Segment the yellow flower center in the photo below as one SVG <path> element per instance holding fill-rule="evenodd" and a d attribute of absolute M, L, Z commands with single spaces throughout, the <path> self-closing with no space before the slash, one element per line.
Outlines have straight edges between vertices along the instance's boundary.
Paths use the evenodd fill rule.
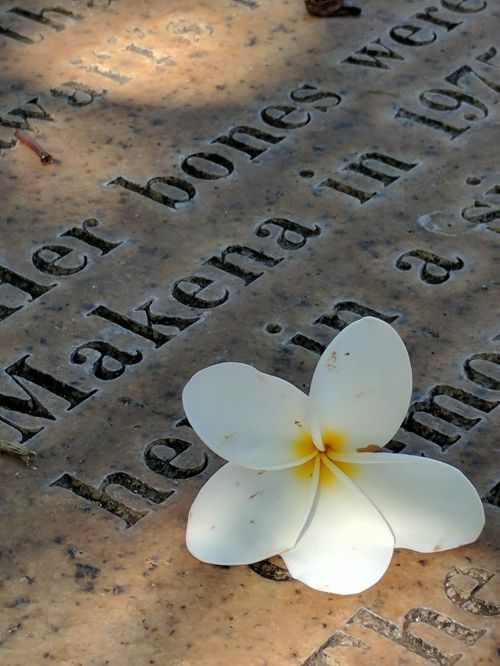
<path fill-rule="evenodd" d="M 352 477 L 356 466 L 351 463 L 342 462 L 336 459 L 338 455 L 341 455 L 347 452 L 346 446 L 347 438 L 345 434 L 341 432 L 332 430 L 322 432 L 322 442 L 325 450 L 323 452 L 318 449 L 314 443 L 311 434 L 306 430 L 298 436 L 294 443 L 294 451 L 298 458 L 302 458 L 312 454 L 315 456 L 309 461 L 295 468 L 297 474 L 308 477 L 312 476 L 316 457 L 320 455 L 320 483 L 327 483 L 335 481 L 336 478 L 325 462 L 325 458 L 348 476 Z"/>

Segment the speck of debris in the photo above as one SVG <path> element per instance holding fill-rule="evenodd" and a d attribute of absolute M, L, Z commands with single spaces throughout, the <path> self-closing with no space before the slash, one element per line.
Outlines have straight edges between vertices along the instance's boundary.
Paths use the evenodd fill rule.
<path fill-rule="evenodd" d="M 77 563 L 75 566 L 76 570 L 75 571 L 75 578 L 78 579 L 86 578 L 91 579 L 96 579 L 100 572 L 100 569 L 92 566 L 93 565 Z"/>
<path fill-rule="evenodd" d="M 25 597 L 21 596 L 22 597 L 18 597 L 14 600 L 6 605 L 7 608 L 15 608 L 19 606 L 27 605 L 27 604 L 31 603 L 31 599 L 29 597 Z"/>

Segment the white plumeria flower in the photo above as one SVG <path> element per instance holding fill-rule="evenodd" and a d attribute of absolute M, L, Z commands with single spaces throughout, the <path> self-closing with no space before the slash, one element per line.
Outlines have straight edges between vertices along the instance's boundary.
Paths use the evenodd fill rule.
<path fill-rule="evenodd" d="M 223 363 L 201 370 L 187 383 L 182 396 L 185 412 L 196 433 L 215 453 L 230 461 L 212 476 L 196 497 L 189 515 L 186 540 L 189 551 L 201 561 L 221 565 L 249 564 L 280 554 L 293 577 L 318 590 L 341 594 L 356 594 L 370 587 L 384 575 L 396 546 L 423 552 L 446 550 L 475 541 L 484 526 L 484 509 L 475 488 L 457 468 L 428 458 L 374 451 L 386 444 L 396 432 L 407 411 L 411 395 L 411 368 L 405 345 L 392 327 L 377 318 L 365 317 L 346 327 L 326 348 L 313 375 L 309 397 L 288 382 L 239 363 Z"/>

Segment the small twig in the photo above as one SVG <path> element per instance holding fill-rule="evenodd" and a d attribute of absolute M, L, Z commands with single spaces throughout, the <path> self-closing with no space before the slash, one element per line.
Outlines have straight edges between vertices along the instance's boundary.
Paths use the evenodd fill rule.
<path fill-rule="evenodd" d="M 14 456 L 23 460 L 28 466 L 36 455 L 34 451 L 25 446 L 5 440 L 0 440 L 0 453 L 3 453 Z"/>
<path fill-rule="evenodd" d="M 305 5 L 309 14 L 319 17 L 338 17 L 359 16 L 361 13 L 361 9 L 356 7 L 344 6 L 344 0 L 305 0 Z"/>
<path fill-rule="evenodd" d="M 26 131 L 19 129 L 17 129 L 14 134 L 17 139 L 22 143 L 28 147 L 39 156 L 42 164 L 46 165 L 54 163 L 54 158 Z"/>

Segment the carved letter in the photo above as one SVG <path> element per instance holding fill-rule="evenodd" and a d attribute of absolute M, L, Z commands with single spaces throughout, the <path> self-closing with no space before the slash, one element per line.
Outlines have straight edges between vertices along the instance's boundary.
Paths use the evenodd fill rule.
<path fill-rule="evenodd" d="M 153 301 L 151 300 L 136 308 L 135 311 L 141 311 L 145 312 L 147 324 L 145 325 L 127 316 L 111 310 L 105 306 L 100 305 L 89 313 L 88 316 L 98 316 L 103 318 L 120 327 L 149 340 L 154 343 L 156 348 L 160 347 L 177 335 L 177 334 L 198 321 L 199 317 L 189 318 L 152 313 L 150 309 Z M 163 333 L 155 329 L 155 325 L 178 329 L 176 333 L 170 334 Z"/>
<path fill-rule="evenodd" d="M 463 23 L 462 21 L 455 22 L 451 22 L 443 19 L 437 16 L 431 15 L 439 11 L 436 7 L 427 7 L 424 11 L 413 16 L 413 17 L 426 22 L 430 23 L 439 27 L 444 27 L 448 32 L 454 29 Z"/>
<path fill-rule="evenodd" d="M 393 169 L 407 172 L 414 168 L 419 163 L 407 163 L 388 155 L 376 152 L 364 153 L 359 157 L 358 162 L 352 162 L 342 169 L 342 171 L 351 171 L 379 181 L 386 187 L 400 178 L 400 175 L 392 175 L 388 174 L 384 171 L 377 170 L 366 166 L 364 162 L 371 161 L 375 161 L 386 165 Z M 375 196 L 377 192 L 364 191 L 353 187 L 340 181 L 330 178 L 320 183 L 320 186 L 325 186 L 357 199 L 362 205 Z"/>
<path fill-rule="evenodd" d="M 489 353 L 485 352 L 483 353 L 478 353 L 468 358 L 464 363 L 464 371 L 467 378 L 481 387 L 497 391 L 500 391 L 500 379 L 475 369 L 471 364 L 475 361 L 482 361 L 484 365 L 487 362 L 500 367 L 500 353 L 491 352 Z"/>
<path fill-rule="evenodd" d="M 326 345 L 314 339 L 304 335 L 301 333 L 297 333 L 289 340 L 288 340 L 286 344 L 290 344 L 292 345 L 301 347 L 318 355 L 320 355 L 325 351 Z"/>
<path fill-rule="evenodd" d="M 487 223 L 489 223 L 500 218 L 500 207 L 493 208 L 492 204 L 478 200 L 474 200 L 474 206 L 464 208 L 461 212 L 463 218 L 468 221 L 477 224 L 486 224 L 488 229 L 500 234 L 500 228 L 494 228 L 496 227 Z M 486 195 L 500 195 L 500 186 L 495 186 L 486 193 Z M 479 211 L 475 212 L 477 208 Z"/>
<path fill-rule="evenodd" d="M 48 285 L 42 285 L 33 281 L 2 266 L 0 266 L 0 286 L 3 284 L 8 284 L 20 290 L 25 292 L 31 296 L 30 302 L 37 299 L 48 291 L 56 286 L 56 284 Z M 20 309 L 25 306 L 21 305 L 15 307 L 11 307 L 0 304 L 0 321 L 8 317 Z"/>
<path fill-rule="evenodd" d="M 371 192 L 360 190 L 335 179 L 329 178 L 320 183 L 320 187 L 328 187 L 358 200 L 362 205 L 375 196 L 378 192 Z"/>
<path fill-rule="evenodd" d="M 397 26 L 391 29 L 389 34 L 392 40 L 407 46 L 422 46 L 432 44 L 437 38 L 436 32 L 432 32 L 430 38 L 418 40 L 412 38 L 412 36 L 423 30 L 420 27 L 406 24 Z"/>
<path fill-rule="evenodd" d="M 448 280 L 452 271 L 459 270 L 464 267 L 464 263 L 458 256 L 454 261 L 425 250 L 413 250 L 403 254 L 396 260 L 396 267 L 405 271 L 412 269 L 412 264 L 404 259 L 408 257 L 414 257 L 423 261 L 423 266 L 421 267 L 420 274 L 421 279 L 428 284 L 442 284 Z M 439 270 L 431 270 L 428 266 L 437 266 Z"/>
<path fill-rule="evenodd" d="M 484 502 L 486 502 L 496 507 L 500 507 L 500 481 L 496 485 L 491 488 L 483 498 Z"/>
<path fill-rule="evenodd" d="M 339 317 L 338 313 L 343 312 L 350 312 L 355 316 L 350 320 L 352 321 L 359 317 L 368 316 L 374 316 L 390 324 L 397 319 L 399 315 L 386 315 L 378 311 L 363 305 L 350 301 L 345 302 L 340 302 L 334 305 L 331 313 L 325 314 L 314 321 L 312 325 L 324 325 L 339 331 L 346 327 L 351 322 L 344 318 Z M 326 345 L 312 338 L 301 333 L 297 333 L 285 343 L 301 347 L 318 355 L 322 354 L 326 347 Z M 404 446 L 402 444 L 400 451 Z"/>
<path fill-rule="evenodd" d="M 153 471 L 160 474 L 165 477 L 173 479 L 185 479 L 190 478 L 199 474 L 206 469 L 208 462 L 208 456 L 204 451 L 201 455 L 201 462 L 193 464 L 187 467 L 176 462 L 177 458 L 191 447 L 192 443 L 176 438 L 160 438 L 149 443 L 144 450 L 144 460 L 146 465 Z M 160 455 L 166 448 L 167 454 Z"/>
<path fill-rule="evenodd" d="M 334 663 L 329 657 L 328 651 L 336 647 L 352 647 L 367 650 L 371 647 L 360 640 L 355 639 L 344 631 L 338 630 L 331 635 L 310 657 L 303 662 L 301 666 L 329 666 Z M 336 661 L 335 663 L 339 664 L 340 662 Z"/>
<path fill-rule="evenodd" d="M 416 167 L 418 163 L 407 163 L 388 155 L 376 152 L 370 152 L 360 156 L 357 163 L 349 163 L 342 171 L 348 170 L 359 173 L 370 178 L 377 180 L 383 183 L 384 187 L 388 186 L 392 183 L 399 179 L 400 176 L 392 176 L 382 171 L 378 171 L 372 168 L 365 166 L 365 162 L 370 161 L 376 161 L 384 164 L 396 170 L 407 172 Z"/>
<path fill-rule="evenodd" d="M 383 62 L 378 58 L 389 58 L 389 59 L 402 61 L 404 58 L 389 47 L 382 43 L 381 39 L 377 39 L 366 46 L 355 52 L 355 55 L 350 56 L 341 62 L 357 65 L 382 69 L 389 69 L 389 66 Z M 364 55 L 369 57 L 365 58 L 354 57 L 357 55 Z M 373 48 L 372 44 L 383 48 Z"/>
<path fill-rule="evenodd" d="M 176 281 L 172 288 L 172 296 L 180 303 L 194 308 L 203 309 L 215 308 L 226 302 L 229 296 L 229 291 L 224 288 L 224 293 L 221 297 L 212 299 L 203 299 L 197 296 L 200 292 L 214 284 L 214 280 L 199 276 L 190 276 Z M 189 291 L 179 285 L 187 284 Z"/>
<path fill-rule="evenodd" d="M 483 2 L 480 7 L 475 6 L 469 7 L 463 6 L 470 0 L 455 0 L 455 2 L 448 0 L 441 0 L 441 5 L 446 9 L 453 12 L 464 13 L 477 13 L 483 11 L 487 5 L 486 1 Z M 474 0 L 471 1 L 474 3 Z"/>
<path fill-rule="evenodd" d="M 184 172 L 193 177 L 204 180 L 213 180 L 228 177 L 234 170 L 234 164 L 227 158 L 216 153 L 211 153 L 201 152 L 199 153 L 191 154 L 183 160 L 181 167 Z M 213 163 L 225 170 L 225 173 L 216 172 L 198 168 L 195 164 L 191 164 L 190 160 L 200 161 L 202 160 Z"/>
<path fill-rule="evenodd" d="M 432 442 L 445 450 L 459 440 L 461 435 L 448 435 L 428 425 L 423 424 L 416 420 L 416 415 L 421 412 L 464 430 L 468 430 L 480 421 L 480 418 L 469 418 L 437 403 L 437 398 L 446 396 L 460 403 L 465 407 L 469 407 L 483 412 L 488 413 L 500 404 L 498 401 L 487 401 L 461 389 L 446 385 L 437 385 L 430 390 L 427 398 L 413 403 L 410 407 L 408 415 L 402 425 L 402 429 L 417 435 Z"/>
<path fill-rule="evenodd" d="M 77 106 L 85 106 L 91 104 L 96 97 L 101 97 L 107 95 L 105 90 L 99 92 L 81 83 L 73 81 L 67 81 L 56 87 L 50 89 L 51 94 L 56 97 L 66 97 L 68 105 Z M 68 91 L 64 90 L 66 88 L 70 89 Z"/>
<path fill-rule="evenodd" d="M 123 243 L 120 241 L 113 243 L 98 237 L 89 231 L 89 227 L 95 228 L 100 223 L 95 219 L 91 218 L 83 221 L 82 225 L 83 229 L 78 227 L 74 227 L 61 234 L 61 237 L 72 237 L 100 250 L 102 255 L 105 255 Z"/>
<path fill-rule="evenodd" d="M 84 17 L 61 7 L 50 7 L 41 9 L 37 14 L 22 8 L 15 7 L 8 10 L 8 11 L 28 19 L 50 27 L 59 32 L 65 29 L 65 25 L 62 23 L 54 21 L 52 19 L 46 18 L 46 13 L 51 13 L 70 18 L 73 20 L 82 20 Z"/>
<path fill-rule="evenodd" d="M 346 312 L 351 313 L 356 316 L 351 319 L 352 322 L 357 318 L 368 316 L 375 317 L 381 319 L 385 322 L 391 324 L 400 316 L 398 315 L 387 315 L 369 307 L 357 303 L 352 301 L 340 302 L 334 305 L 331 313 L 323 315 L 313 322 L 316 325 L 324 325 L 339 331 L 346 327 L 351 322 L 344 318 L 339 317 L 337 313 Z"/>
<path fill-rule="evenodd" d="M 99 379 L 106 381 L 115 379 L 122 375 L 125 371 L 126 366 L 139 363 L 143 357 L 142 353 L 138 349 L 134 354 L 121 350 L 109 343 L 102 341 L 90 341 L 75 349 L 70 356 L 70 362 L 77 364 L 84 364 L 88 359 L 87 355 L 81 352 L 86 349 L 97 351 L 100 355 L 93 365 L 93 373 Z M 104 360 L 108 357 L 116 361 L 115 368 L 106 367 Z M 120 367 L 116 367 L 117 363 Z"/>
<path fill-rule="evenodd" d="M 306 84 L 301 87 L 294 90 L 290 93 L 290 98 L 297 103 L 309 104 L 314 104 L 313 108 L 323 112 L 338 105 L 341 101 L 341 97 L 335 93 L 319 90 L 314 85 Z M 316 105 L 314 103 L 324 99 L 328 99 L 331 97 L 335 102 L 331 104 L 324 104 Z"/>
<path fill-rule="evenodd" d="M 440 666 L 451 666 L 461 659 L 462 654 L 456 653 L 446 653 L 414 634 L 410 627 L 414 623 L 424 623 L 467 645 L 474 645 L 485 632 L 484 630 L 474 630 L 432 609 L 418 607 L 410 609 L 405 615 L 401 629 L 396 625 L 366 608 L 361 608 L 348 620 L 347 624 L 358 624 L 371 630 L 431 662 Z"/>
<path fill-rule="evenodd" d="M 266 266 L 273 267 L 281 262 L 283 258 L 276 259 L 259 251 L 254 250 L 246 246 L 229 246 L 221 252 L 220 258 L 215 256 L 204 262 L 204 265 L 209 265 L 228 273 L 243 280 L 246 286 L 263 275 L 263 272 L 253 272 L 236 264 L 226 261 L 226 257 L 232 254 L 245 257 Z"/>
<path fill-rule="evenodd" d="M 0 415 L 0 422 L 2 422 L 9 427 L 14 429 L 18 431 L 21 436 L 20 442 L 23 443 L 31 438 L 43 430 L 45 426 L 40 426 L 36 428 L 31 428 L 21 425 L 10 420 Z"/>
<path fill-rule="evenodd" d="M 23 105 L 8 112 L 7 116 L 12 116 L 21 117 L 20 121 L 16 120 L 12 120 L 4 116 L 0 117 L 0 125 L 27 130 L 33 130 L 27 119 L 31 119 L 50 121 L 54 121 L 54 119 L 38 102 L 38 97 L 35 97 Z"/>
<path fill-rule="evenodd" d="M 151 179 L 143 186 L 119 176 L 107 184 L 110 186 L 119 186 L 166 206 L 175 209 L 179 203 L 185 203 L 194 198 L 196 194 L 196 190 L 192 184 L 185 180 L 177 177 L 155 177 Z M 183 198 L 178 198 L 162 193 L 152 187 L 157 184 L 161 184 L 181 191 L 187 196 Z"/>
<path fill-rule="evenodd" d="M 455 127 L 434 118 L 415 113 L 407 110 L 407 109 L 400 107 L 397 111 L 394 117 L 415 122 L 435 130 L 444 132 L 445 134 L 449 135 L 450 139 L 453 140 L 470 129 L 469 125 L 462 127 Z"/>
<path fill-rule="evenodd" d="M 107 491 L 108 486 L 119 486 L 134 494 L 139 495 L 149 502 L 160 504 L 173 494 L 175 490 L 160 491 L 140 480 L 124 472 L 116 472 L 106 476 L 98 488 L 92 487 L 79 479 L 68 474 L 64 474 L 50 485 L 69 490 L 84 499 L 108 511 L 124 521 L 127 528 L 132 526 L 148 513 L 148 511 L 138 511 L 113 498 Z"/>
<path fill-rule="evenodd" d="M 475 596 L 495 575 L 483 569 L 476 568 L 472 568 L 462 571 L 454 567 L 447 575 L 444 582 L 444 589 L 447 597 L 457 606 L 467 612 L 485 617 L 500 616 L 500 604 L 490 601 L 486 601 Z M 469 592 L 458 586 L 457 578 L 460 576 L 471 578 L 476 583 Z"/>
<path fill-rule="evenodd" d="M 279 129 L 297 129 L 305 126 L 311 121 L 311 115 L 307 112 L 300 111 L 297 107 L 284 105 L 270 106 L 260 112 L 261 118 L 266 124 Z M 296 111 L 298 111 L 306 116 L 304 120 L 296 121 L 288 121 L 282 120 L 287 116 L 292 114 Z"/>
<path fill-rule="evenodd" d="M 87 258 L 85 255 L 77 266 L 69 267 L 59 266 L 58 261 L 72 253 L 74 249 L 60 245 L 46 245 L 35 251 L 32 256 L 32 261 L 34 265 L 40 272 L 47 273 L 51 275 L 62 276 L 72 275 L 79 272 L 84 269 L 87 264 Z M 52 258 L 44 257 L 45 252 L 56 256 Z"/>
<path fill-rule="evenodd" d="M 16 139 L 13 138 L 8 141 L 0 140 L 0 150 L 7 150 L 13 148 L 17 143 Z"/>
<path fill-rule="evenodd" d="M 69 403 L 68 411 L 74 408 L 97 392 L 97 388 L 86 393 L 50 375 L 28 365 L 26 361 L 30 356 L 26 355 L 4 370 L 32 399 L 24 400 L 0 394 L 0 406 L 7 409 L 11 409 L 19 412 L 53 420 L 54 418 L 29 391 L 18 378 L 24 379 L 58 396 Z"/>
<path fill-rule="evenodd" d="M 219 143 L 243 152 L 247 154 L 251 160 L 255 159 L 268 149 L 270 146 L 259 147 L 254 145 L 255 142 L 249 143 L 233 137 L 236 135 L 246 135 L 258 141 L 265 142 L 269 144 L 274 145 L 283 140 L 286 136 L 276 136 L 255 128 L 247 126 L 239 126 L 233 128 L 225 135 L 219 137 L 212 141 L 212 143 Z"/>
<path fill-rule="evenodd" d="M 4 410 L 53 421 L 55 417 L 19 379 L 23 379 L 61 398 L 69 403 L 68 411 L 74 408 L 94 394 L 96 390 L 84 392 L 48 374 L 29 366 L 26 360 L 30 355 L 26 355 L 7 368 L 5 372 L 9 375 L 29 398 L 25 399 L 0 393 L 0 408 Z M 0 421 L 17 430 L 21 434 L 23 442 L 31 438 L 43 429 L 42 427 L 32 429 L 18 424 L 0 415 Z"/>
<path fill-rule="evenodd" d="M 258 237 L 269 237 L 271 233 L 265 226 L 275 226 L 282 230 L 276 239 L 278 246 L 287 250 L 296 250 L 302 248 L 306 243 L 308 238 L 312 236 L 316 236 L 321 233 L 321 229 L 317 224 L 312 228 L 300 224 L 283 218 L 272 218 L 259 224 L 255 232 Z"/>
<path fill-rule="evenodd" d="M 13 39 L 22 43 L 32 44 L 41 42 L 45 38 L 40 34 L 37 36 L 39 37 L 36 41 L 27 35 L 23 35 L 9 27 L 5 27 L 0 24 L 0 35 Z M 0 124 L 4 124 L 0 120 Z"/>

